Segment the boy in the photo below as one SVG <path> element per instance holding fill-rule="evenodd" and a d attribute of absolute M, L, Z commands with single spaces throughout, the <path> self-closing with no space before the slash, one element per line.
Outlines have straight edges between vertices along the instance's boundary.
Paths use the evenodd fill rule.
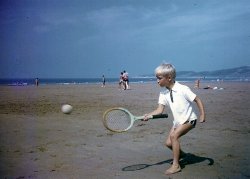
<path fill-rule="evenodd" d="M 173 114 L 174 119 L 173 123 L 173 127 L 172 127 L 166 140 L 166 146 L 173 151 L 173 163 L 171 167 L 166 170 L 165 174 L 169 175 L 170 174 L 176 173 L 181 171 L 181 168 L 179 162 L 180 157 L 182 157 L 186 154 L 181 150 L 180 145 L 179 138 L 184 135 L 188 132 L 195 127 L 196 123 L 197 117 L 194 111 L 194 107 L 192 105 L 192 101 L 196 102 L 198 108 L 200 113 L 199 122 L 205 122 L 205 116 L 204 107 L 202 102 L 199 97 L 194 94 L 188 87 L 179 83 L 175 81 L 176 73 L 175 68 L 170 64 L 163 64 L 155 69 L 155 73 L 157 78 L 157 81 L 160 86 L 165 88 L 160 92 L 159 98 L 158 105 L 157 109 L 148 114 L 143 117 L 146 122 L 149 118 L 149 116 L 163 113 L 165 106 L 169 106 Z"/>

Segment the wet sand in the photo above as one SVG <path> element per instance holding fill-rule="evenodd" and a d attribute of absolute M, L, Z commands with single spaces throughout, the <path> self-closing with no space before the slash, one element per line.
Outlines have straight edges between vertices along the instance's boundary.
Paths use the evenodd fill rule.
<path fill-rule="evenodd" d="M 250 92 L 250 82 L 226 82 L 216 83 L 201 84 L 202 88 L 208 85 L 223 88 L 223 90 L 197 89 L 193 88 L 194 83 L 186 83 L 204 102 L 207 118 L 206 123 L 198 123 L 195 129 L 191 131 L 181 139 L 181 148 L 189 154 L 182 162 L 182 171 L 169 177 L 164 175 L 164 171 L 169 168 L 172 157 L 172 153 L 164 145 L 165 139 L 172 125 L 172 114 L 167 110 L 170 118 L 144 122 L 136 122 L 132 129 L 125 133 L 112 133 L 104 128 L 102 122 L 102 114 L 111 107 L 125 107 L 135 115 L 142 115 L 156 108 L 160 89 L 156 83 L 140 84 L 131 84 L 131 90 L 118 90 L 118 85 L 109 84 L 104 88 L 99 85 L 42 85 L 38 87 L 34 86 L 0 86 L 0 174 L 1 178 L 137 178 L 217 178 L 250 178 L 250 144 L 249 140 L 250 134 Z M 75 108 L 70 115 L 65 115 L 60 111 L 61 105 L 66 103 L 71 105 Z"/>

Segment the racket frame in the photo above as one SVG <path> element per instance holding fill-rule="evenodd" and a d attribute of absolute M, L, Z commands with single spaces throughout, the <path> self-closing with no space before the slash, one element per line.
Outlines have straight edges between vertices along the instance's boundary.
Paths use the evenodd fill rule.
<path fill-rule="evenodd" d="M 139 118 L 137 119 L 134 118 L 136 117 L 132 115 L 127 109 L 119 107 L 114 107 L 116 108 L 111 108 L 106 111 L 105 112 L 103 115 L 103 123 L 106 128 L 111 131 L 116 132 L 124 132 L 128 130 L 132 127 L 135 120 L 139 120 Z M 114 110 L 119 110 L 123 111 L 129 115 L 130 120 L 130 124 L 126 129 L 122 130 L 115 130 L 109 127 L 108 126 L 106 122 L 106 115 L 110 112 Z M 141 117 L 140 115 L 139 117 Z"/>
<path fill-rule="evenodd" d="M 136 120 L 140 120 L 144 119 L 144 116 L 135 116 L 126 109 L 121 107 L 113 107 L 115 108 L 111 108 L 105 111 L 103 115 L 103 123 L 106 128 L 111 131 L 116 132 L 124 132 L 130 129 L 133 125 Z M 130 119 L 130 124 L 126 129 L 122 130 L 115 130 L 108 127 L 106 121 L 106 116 L 110 111 L 114 111 L 112 110 L 119 110 L 123 111 L 129 115 Z M 163 118 L 167 118 L 168 116 L 168 114 L 161 114 L 157 115 L 154 115 L 149 118 L 150 119 Z"/>

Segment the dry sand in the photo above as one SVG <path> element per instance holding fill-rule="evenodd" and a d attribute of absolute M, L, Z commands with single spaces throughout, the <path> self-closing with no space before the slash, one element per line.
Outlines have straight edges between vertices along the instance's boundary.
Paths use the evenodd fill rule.
<path fill-rule="evenodd" d="M 250 145 L 249 141 L 250 133 L 250 82 L 226 82 L 220 83 L 208 84 L 224 88 L 223 90 L 192 89 L 204 101 L 207 118 L 207 123 L 198 123 L 196 128 L 181 138 L 182 149 L 190 154 L 182 163 L 182 172 L 168 176 L 164 176 L 164 171 L 170 167 L 170 161 L 172 154 L 164 145 L 165 138 L 172 125 L 172 116 L 169 112 L 169 118 L 145 122 L 137 122 L 129 132 L 116 134 L 108 131 L 102 126 L 102 113 L 109 108 L 121 106 L 126 108 L 136 115 L 141 115 L 150 111 L 157 107 L 158 94 L 160 89 L 156 83 L 142 84 L 132 84 L 132 90 L 120 91 L 117 85 L 108 85 L 104 89 L 97 85 L 46 85 L 37 87 L 33 86 L 0 86 L 0 178 L 141 178 L 145 179 L 160 178 L 250 178 Z M 63 114 L 60 110 L 61 105 L 67 103 L 73 105 L 74 111 L 69 115 Z M 142 164 L 147 164 L 145 168 L 138 170 L 134 170 Z M 194 83 L 185 83 L 192 88 Z"/>

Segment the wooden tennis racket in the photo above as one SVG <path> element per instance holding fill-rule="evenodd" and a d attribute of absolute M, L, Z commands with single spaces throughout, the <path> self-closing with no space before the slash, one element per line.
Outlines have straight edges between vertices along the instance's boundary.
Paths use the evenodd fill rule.
<path fill-rule="evenodd" d="M 128 111 L 128 110 L 124 108 L 119 107 L 117 108 L 113 108 L 109 109 L 104 113 L 103 118 L 103 123 L 106 128 L 111 131 L 116 132 L 124 132 L 130 129 L 133 125 L 136 120 L 140 120 L 144 119 L 144 116 L 135 116 Z M 168 116 L 168 114 L 160 114 L 158 115 L 154 115 L 149 118 L 150 119 L 167 118 Z"/>

